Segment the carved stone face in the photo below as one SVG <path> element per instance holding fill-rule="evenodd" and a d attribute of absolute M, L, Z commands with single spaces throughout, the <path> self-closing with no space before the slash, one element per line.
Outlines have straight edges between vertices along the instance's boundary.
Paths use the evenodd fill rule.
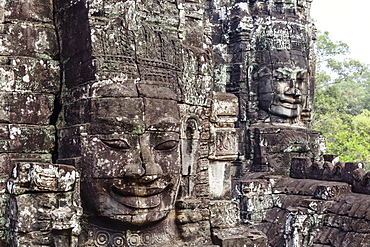
<path fill-rule="evenodd" d="M 85 145 L 86 151 L 84 158 L 84 163 L 82 188 L 84 199 L 89 209 L 99 216 L 103 216 L 108 218 L 135 225 L 146 225 L 164 219 L 173 207 L 177 194 L 180 176 L 181 165 L 179 147 L 179 113 L 176 101 L 144 98 L 97 98 L 93 104 L 96 109 L 93 115 L 93 121 L 91 125 L 91 134 L 85 137 L 83 145 Z"/>
<path fill-rule="evenodd" d="M 282 63 L 280 60 L 274 61 L 274 66 L 268 65 L 259 66 L 257 71 L 253 75 L 256 83 L 258 83 L 258 90 L 259 108 L 271 114 L 285 118 L 295 118 L 301 115 L 303 109 L 307 107 L 308 89 L 308 69 L 300 65 L 300 63 L 294 63 L 294 58 L 291 57 L 293 63 Z"/>

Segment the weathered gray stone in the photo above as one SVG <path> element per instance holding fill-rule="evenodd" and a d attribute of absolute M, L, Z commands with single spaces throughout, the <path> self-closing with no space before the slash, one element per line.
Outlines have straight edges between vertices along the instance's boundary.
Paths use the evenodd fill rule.
<path fill-rule="evenodd" d="M 266 235 L 259 231 L 255 230 L 251 230 L 247 228 L 240 227 L 238 228 L 232 228 L 225 230 L 217 229 L 213 230 L 213 235 L 215 243 L 221 246 L 234 247 L 245 247 L 260 246 L 262 247 L 267 246 L 267 239 Z"/>

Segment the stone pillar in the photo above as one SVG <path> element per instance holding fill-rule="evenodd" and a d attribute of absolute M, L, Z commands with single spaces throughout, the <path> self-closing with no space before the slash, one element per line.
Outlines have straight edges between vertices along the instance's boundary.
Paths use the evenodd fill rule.
<path fill-rule="evenodd" d="M 238 149 L 237 142 L 238 138 L 234 124 L 236 121 L 237 112 L 238 108 L 237 99 L 234 95 L 226 93 L 214 93 L 212 108 L 211 123 L 211 138 L 210 153 L 209 157 L 210 161 L 209 175 L 210 179 L 210 197 L 214 199 L 231 199 L 231 181 L 232 179 L 231 174 L 233 163 L 238 157 Z"/>
<path fill-rule="evenodd" d="M 36 216 L 32 210 L 38 210 L 42 208 L 32 204 L 31 200 L 41 203 L 49 203 L 50 201 L 42 195 L 29 190 L 27 196 L 12 192 L 12 188 L 6 188 L 6 183 L 11 173 L 13 178 L 18 179 L 17 169 L 26 169 L 27 164 L 34 163 L 51 164 L 55 154 L 55 124 L 58 111 L 58 102 L 54 100 L 60 91 L 59 54 L 58 42 L 53 21 L 53 1 L 29 0 L 31 1 L 3 1 L 0 5 L 0 116 L 1 141 L 0 154 L 1 166 L 0 171 L 1 183 L 0 203 L 1 207 L 0 242 L 2 246 L 29 244 L 33 246 L 37 246 L 50 243 L 51 220 L 46 218 L 43 223 L 37 222 L 38 218 L 24 220 L 26 214 Z M 44 224 L 47 220 L 50 224 Z"/>

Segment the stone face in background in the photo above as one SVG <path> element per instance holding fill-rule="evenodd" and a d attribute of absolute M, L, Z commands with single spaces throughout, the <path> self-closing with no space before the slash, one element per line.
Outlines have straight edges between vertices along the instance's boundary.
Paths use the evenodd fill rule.
<path fill-rule="evenodd" d="M 237 1 L 233 2 L 219 1 L 212 3 L 208 13 L 211 17 L 212 41 L 215 58 L 214 82 L 217 89 L 235 94 L 238 98 L 239 104 L 238 125 L 239 143 L 239 158 L 241 162 L 241 166 L 250 171 L 267 171 L 277 174 L 288 174 L 290 158 L 300 156 L 299 152 L 307 152 L 316 159 L 320 159 L 321 150 L 318 154 L 317 149 L 308 151 L 289 151 L 277 150 L 264 143 L 265 137 L 260 138 L 258 132 L 268 133 L 271 125 L 283 125 L 284 135 L 290 136 L 290 144 L 282 144 L 288 147 L 302 142 L 309 146 L 318 145 L 316 134 L 312 133 L 305 133 L 301 138 L 297 128 L 305 128 L 309 127 L 313 102 L 314 89 L 315 59 L 313 48 L 313 44 L 315 37 L 314 28 L 309 20 L 309 14 L 311 1 Z M 276 136 L 276 140 L 280 140 L 280 136 Z"/>
<path fill-rule="evenodd" d="M 296 1 L 287 2 L 275 1 L 248 1 L 231 3 L 219 1 L 211 6 L 214 50 L 218 58 L 215 62 L 217 70 L 229 71 L 228 76 L 215 76 L 220 83 L 225 85 L 224 90 L 235 93 L 239 97 L 240 107 L 240 121 L 252 123 L 282 123 L 306 126 L 309 122 L 313 99 L 313 90 L 315 69 L 314 64 L 313 42 L 314 36 L 309 18 L 310 1 L 304 1 L 300 4 Z"/>

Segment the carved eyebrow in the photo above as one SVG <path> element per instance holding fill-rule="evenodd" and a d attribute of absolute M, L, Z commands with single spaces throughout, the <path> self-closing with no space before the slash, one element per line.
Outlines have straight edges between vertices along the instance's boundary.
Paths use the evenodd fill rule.
<path fill-rule="evenodd" d="M 280 72 L 286 75 L 296 74 L 302 72 L 306 72 L 307 70 L 300 68 L 290 69 L 292 68 L 279 68 L 275 70 L 278 72 Z"/>
<path fill-rule="evenodd" d="M 178 121 L 180 120 L 172 117 L 169 117 L 167 118 L 158 119 L 159 121 L 154 122 L 155 125 L 160 124 L 179 124 L 180 121 Z"/>
<path fill-rule="evenodd" d="M 164 130 L 179 131 L 180 123 L 179 119 L 173 118 L 174 117 L 170 117 L 166 118 L 162 118 L 156 119 L 158 121 L 155 121 L 150 125 L 148 127 L 149 130 L 158 130 L 156 129 Z"/>

